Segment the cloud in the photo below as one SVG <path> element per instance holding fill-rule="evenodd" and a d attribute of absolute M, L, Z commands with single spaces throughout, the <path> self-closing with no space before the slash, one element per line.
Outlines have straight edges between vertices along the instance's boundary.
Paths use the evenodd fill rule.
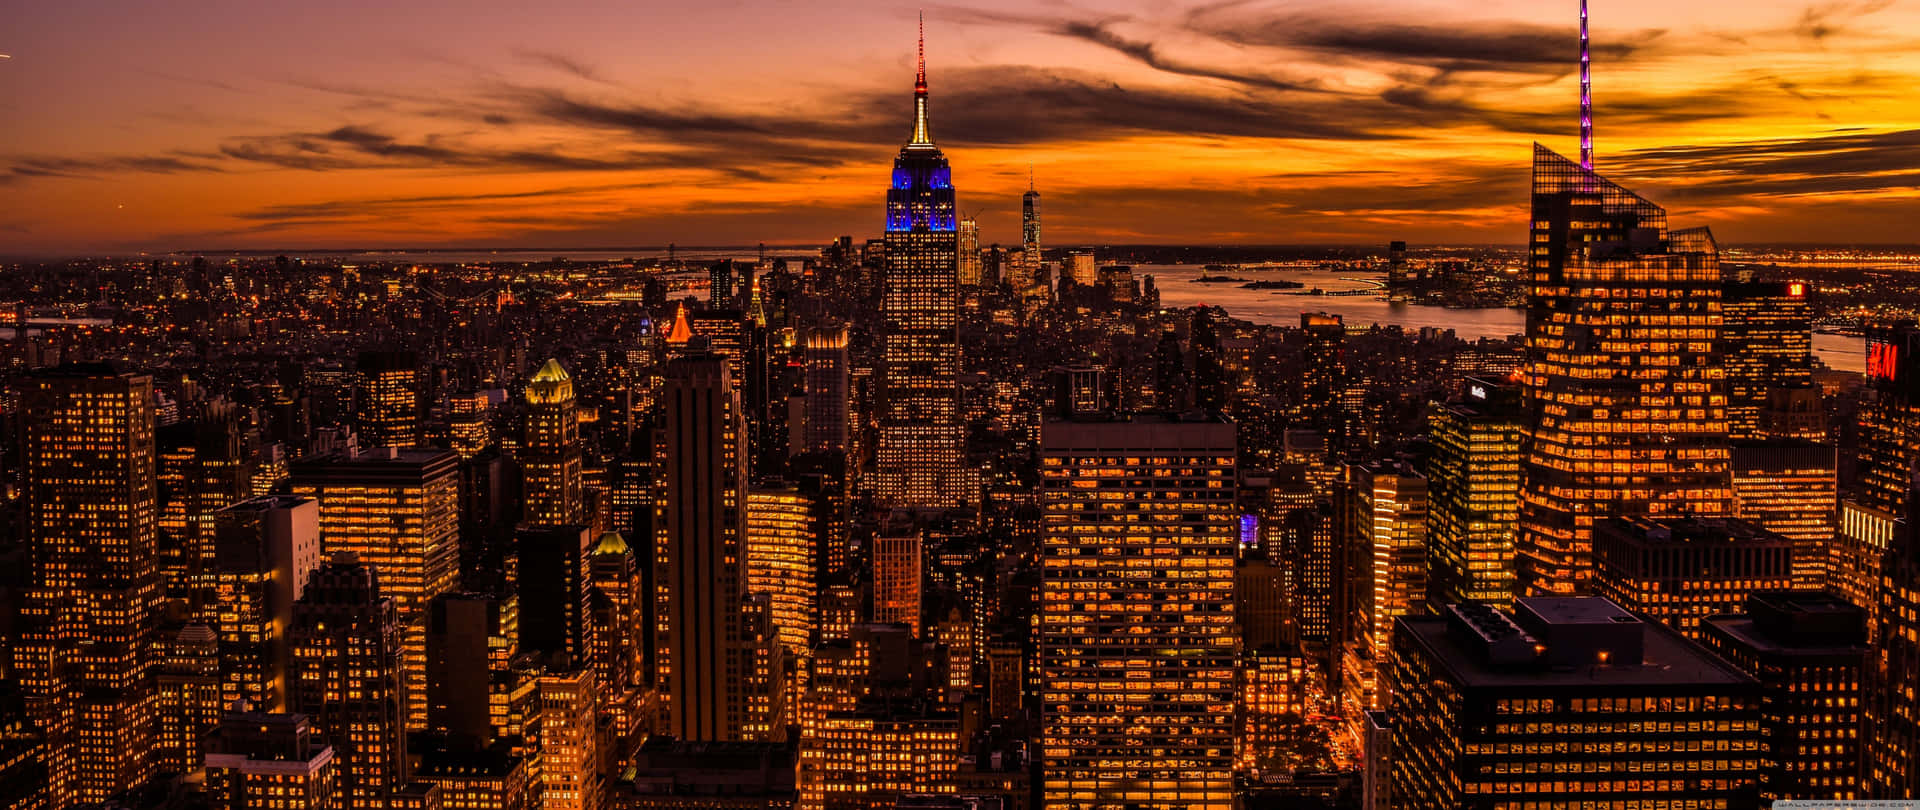
<path fill-rule="evenodd" d="M 1847 26 L 1858 18 L 1874 14 L 1893 5 L 1893 0 L 1840 0 L 1806 6 L 1791 29 L 1795 35 L 1814 41 L 1824 41 L 1842 32 L 1850 32 Z"/>
<path fill-rule="evenodd" d="M 1575 41 L 1569 28 L 1512 22 L 1453 22 L 1442 26 L 1297 15 L 1226 19 L 1211 14 L 1187 19 L 1191 29 L 1226 42 L 1244 46 L 1304 49 L 1350 61 L 1420 65 L 1448 72 L 1471 71 L 1563 75 L 1575 69 Z M 1618 62 L 1654 48 L 1666 34 L 1659 30 L 1644 30 L 1592 46 L 1596 57 Z"/>
<path fill-rule="evenodd" d="M 1755 140 L 1637 150 L 1625 156 L 1621 162 L 1629 172 L 1654 177 L 1684 178 L 1676 193 L 1688 197 L 1816 196 L 1869 193 L 1920 189 L 1920 130 L 1844 131 L 1811 137 Z"/>
<path fill-rule="evenodd" d="M 515 55 L 525 61 L 544 66 L 584 80 L 602 83 L 612 83 L 595 69 L 572 57 L 555 52 L 523 49 L 515 51 Z"/>
<path fill-rule="evenodd" d="M 1051 28 L 1053 33 L 1106 47 L 1161 72 L 1182 76 L 1218 80 L 1246 86 L 1282 91 L 1320 92 L 1322 88 L 1315 83 L 1284 81 L 1264 76 L 1235 72 L 1220 68 L 1212 68 L 1173 59 L 1164 55 L 1160 47 L 1151 41 L 1129 39 L 1115 32 L 1108 22 L 1060 21 Z"/>
<path fill-rule="evenodd" d="M 168 174 L 192 172 L 220 171 L 218 166 L 174 155 L 152 156 L 35 157 L 21 158 L 8 167 L 0 177 L 19 178 L 101 178 L 117 173 L 134 172 Z"/>

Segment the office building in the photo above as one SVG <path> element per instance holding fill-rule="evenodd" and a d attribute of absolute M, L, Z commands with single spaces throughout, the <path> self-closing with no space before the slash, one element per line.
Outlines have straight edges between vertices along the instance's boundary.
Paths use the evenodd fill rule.
<path fill-rule="evenodd" d="M 756 488 L 748 493 L 746 521 L 746 591 L 766 594 L 771 601 L 771 619 L 783 645 L 791 655 L 805 655 L 811 650 L 818 625 L 818 594 L 816 579 L 820 558 L 813 500 L 792 487 L 781 485 Z"/>
<path fill-rule="evenodd" d="M 601 693 L 599 708 L 604 718 L 602 771 L 613 774 L 630 763 L 630 754 L 651 728 L 651 694 L 646 688 L 650 675 L 645 646 L 648 600 L 640 562 L 620 534 L 613 532 L 602 533 L 590 556 L 591 588 L 589 626 L 591 637 L 589 655 Z"/>
<path fill-rule="evenodd" d="M 1883 566 L 1891 551 L 1910 535 L 1913 483 L 1920 472 L 1920 327 L 1906 323 L 1869 328 L 1866 343 L 1868 361 L 1864 396 L 1857 413 L 1855 468 L 1853 486 L 1841 497 L 1839 531 L 1833 538 L 1829 562 L 1829 582 L 1844 598 L 1869 610 L 1868 629 L 1877 638 Z"/>
<path fill-rule="evenodd" d="M 961 287 L 976 287 L 983 284 L 981 247 L 979 239 L 979 224 L 973 216 L 965 216 L 958 221 L 958 282 Z"/>
<path fill-rule="evenodd" d="M 957 407 L 959 354 L 957 326 L 958 291 L 957 240 L 954 192 L 948 161 L 930 137 L 927 112 L 928 96 L 923 45 L 915 87 L 913 133 L 895 160 L 886 206 L 886 260 L 881 302 L 882 339 L 875 489 L 881 501 L 898 507 L 940 509 L 963 507 L 976 501 L 964 461 L 964 437 Z"/>
<path fill-rule="evenodd" d="M 872 556 L 873 584 L 873 617 L 875 622 L 905 624 L 917 638 L 921 633 L 922 620 L 923 536 L 918 530 L 896 529 L 881 532 L 875 537 Z"/>
<path fill-rule="evenodd" d="M 1256 776 L 1270 772 L 1291 774 L 1296 763 L 1288 761 L 1286 750 L 1288 743 L 1302 733 L 1306 716 L 1317 711 L 1323 698 L 1318 663 L 1296 649 L 1287 647 L 1247 648 L 1241 653 L 1236 738 L 1235 770 L 1237 774 Z"/>
<path fill-rule="evenodd" d="M 1129 420 L 1045 423 L 1041 439 L 1042 577 L 1037 635 L 1042 732 L 1040 738 L 1042 797 L 1049 808 L 1135 807 L 1227 809 L 1231 804 L 1236 647 L 1232 592 L 1238 525 L 1235 503 L 1235 429 L 1222 419 L 1140 415 Z"/>
<path fill-rule="evenodd" d="M 168 646 L 156 679 L 157 706 L 155 764 L 160 772 L 183 774 L 197 772 L 203 765 L 208 734 L 217 726 L 228 704 L 222 701 L 221 656 L 214 630 L 204 625 L 192 624 L 181 629 Z"/>
<path fill-rule="evenodd" d="M 484 392 L 453 396 L 447 400 L 448 422 L 448 445 L 464 460 L 471 459 L 494 443 L 491 421 L 492 413 L 492 401 Z"/>
<path fill-rule="evenodd" d="M 871 698 L 859 701 L 851 711 L 836 712 L 823 717 L 804 740 L 800 751 L 798 808 L 802 810 L 860 810 L 864 808 L 893 807 L 901 795 L 912 793 L 952 793 L 960 758 L 960 717 L 947 707 L 927 701 Z"/>
<path fill-rule="evenodd" d="M 796 777 L 797 753 L 793 743 L 739 742 L 686 742 L 654 736 L 637 752 L 632 777 L 616 784 L 609 804 L 623 810 L 786 810 L 793 807 L 797 798 Z"/>
<path fill-rule="evenodd" d="M 1536 144 L 1533 175 L 1526 381 L 1531 430 L 1519 519 L 1517 591 L 1525 594 L 1569 596 L 1587 591 L 1592 574 L 1591 545 L 1596 521 L 1609 516 L 1727 516 L 1733 512 L 1724 371 L 1719 356 L 1722 281 L 1715 242 L 1706 229 L 1668 231 L 1666 210 Z M 1632 374 L 1633 386 L 1618 383 L 1620 373 Z"/>
<path fill-rule="evenodd" d="M 1447 606 L 1442 615 L 1404 616 L 1396 624 L 1391 672 L 1391 771 L 1389 800 L 1394 808 L 1655 807 L 1735 808 L 1755 806 L 1758 776 L 1766 757 L 1761 729 L 1761 684 L 1667 628 L 1642 622 L 1602 598 L 1518 598 L 1511 613 L 1483 604 Z"/>
<path fill-rule="evenodd" d="M 432 750 L 424 752 L 414 776 L 419 781 L 434 785 L 439 790 L 444 808 L 455 810 L 532 810 L 539 807 L 536 796 L 538 791 L 530 769 L 529 758 L 512 754 L 509 746 L 503 742 L 477 750 Z"/>
<path fill-rule="evenodd" d="M 117 373 L 103 366 L 65 366 L 32 374 L 22 385 L 24 520 L 31 556 L 31 586 L 24 601 L 7 678 L 20 684 L 27 715 L 46 737 L 47 799 L 52 808 L 99 801 L 145 782 L 153 772 L 154 726 L 153 666 L 161 588 L 158 565 L 154 394 L 150 376 Z"/>
<path fill-rule="evenodd" d="M 496 703 L 506 710 L 504 699 L 516 683 L 511 663 L 518 652 L 518 601 L 512 596 L 456 592 L 441 595 L 429 603 L 427 627 L 427 707 L 428 729 L 444 737 L 446 748 L 460 753 L 478 751 L 506 733 L 507 719 L 496 716 Z"/>
<path fill-rule="evenodd" d="M 195 419 L 156 430 L 161 531 L 163 539 L 163 577 L 168 598 L 181 599 L 198 618 L 219 599 L 215 585 L 207 575 L 214 552 L 213 523 L 215 511 L 247 497 L 251 492 L 251 469 L 242 414 L 232 403 L 223 399 L 208 403 Z"/>
<path fill-rule="evenodd" d="M 342 810 L 385 810 L 392 793 L 407 783 L 406 697 L 401 670 L 401 632 L 397 600 L 384 592 L 375 570 L 348 553 L 337 555 L 314 571 L 300 600 L 294 605 L 290 639 L 291 705 L 295 713 L 309 716 L 315 733 L 330 746 L 337 761 L 336 781 Z"/>
<path fill-rule="evenodd" d="M 1294 429 L 1315 431 L 1331 439 L 1344 436 L 1345 412 L 1341 397 L 1346 385 L 1344 360 L 1345 332 L 1341 316 L 1327 313 L 1301 313 L 1302 373 L 1297 380 L 1289 416 Z"/>
<path fill-rule="evenodd" d="M 434 597 L 452 590 L 458 582 L 459 500 L 459 465 L 457 455 L 449 451 L 381 448 L 353 457 L 338 456 L 307 460 L 294 464 L 291 494 L 318 502 L 321 552 L 329 557 L 347 552 L 378 572 L 382 596 L 393 599 L 402 636 L 402 656 L 409 730 L 425 728 L 425 607 Z"/>
<path fill-rule="evenodd" d="M 585 518 L 582 508 L 582 456 L 575 394 L 571 378 L 558 362 L 550 359 L 534 375 L 526 388 L 527 416 L 525 440 L 517 455 L 524 475 L 524 521 L 537 526 L 579 525 Z"/>
<path fill-rule="evenodd" d="M 551 672 L 540 677 L 538 683 L 540 714 L 539 732 L 540 780 L 539 806 L 545 810 L 596 810 L 602 806 L 602 790 L 595 708 L 598 689 L 592 668 L 580 668 L 568 671 Z"/>
<path fill-rule="evenodd" d="M 1762 592 L 1751 595 L 1743 611 L 1706 617 L 1702 624 L 1703 645 L 1759 682 L 1764 761 L 1759 786 L 1763 804 L 1785 799 L 1836 800 L 1864 798 L 1861 769 L 1865 712 L 1862 705 L 1871 673 L 1864 610 L 1828 593 L 1816 592 Z"/>
<path fill-rule="evenodd" d="M 743 739 L 747 713 L 743 679 L 751 664 L 742 634 L 746 589 L 743 542 L 746 489 L 746 438 L 738 390 L 731 383 L 725 358 L 699 349 L 697 338 L 690 353 L 670 361 L 665 368 L 662 393 L 663 415 L 654 437 L 653 563 L 656 628 L 656 678 L 667 713 L 667 733 L 687 741 L 719 741 Z"/>
<path fill-rule="evenodd" d="M 314 729 L 307 715 L 247 711 L 230 713 L 223 719 L 206 760 L 206 792 L 208 803 L 219 810 L 338 810 L 352 806 L 338 782 L 341 770 L 334 751 Z"/>
<path fill-rule="evenodd" d="M 364 446 L 377 447 L 412 448 L 421 445 L 420 409 L 421 405 L 421 376 L 417 354 L 409 351 L 369 351 L 360 353 L 357 365 L 356 422 Z"/>
<path fill-rule="evenodd" d="M 1906 527 L 1883 560 L 1876 604 L 1870 612 L 1879 649 L 1878 661 L 1867 691 L 1868 730 L 1866 749 L 1867 790 L 1871 796 L 1890 799 L 1920 799 L 1920 544 Z"/>
<path fill-rule="evenodd" d="M 1343 485 L 1336 490 L 1336 519 L 1345 521 L 1339 531 L 1345 561 L 1344 576 L 1336 595 L 1336 614 L 1345 624 L 1338 661 L 1342 712 L 1354 724 L 1366 710 L 1385 708 L 1385 695 L 1378 688 L 1379 671 L 1387 664 L 1394 619 L 1426 612 L 1428 588 L 1428 488 L 1426 479 L 1406 465 L 1395 461 L 1346 465 Z"/>
<path fill-rule="evenodd" d="M 1065 260 L 1063 278 L 1071 280 L 1075 285 L 1092 288 L 1098 283 L 1096 257 L 1092 249 L 1071 250 Z"/>
<path fill-rule="evenodd" d="M 1026 704 L 1027 657 L 1024 645 L 1013 639 L 996 639 L 987 644 L 985 652 L 986 688 L 986 715 L 991 721 L 1007 722 L 1023 716 Z"/>
<path fill-rule="evenodd" d="M 1827 586 L 1835 535 L 1838 530 L 1837 449 L 1832 445 L 1791 439 L 1736 443 L 1732 449 L 1732 471 L 1737 516 L 1769 531 L 1785 536 L 1794 542 L 1794 583 L 1799 589 L 1821 589 Z"/>
<path fill-rule="evenodd" d="M 842 454 L 850 449 L 850 407 L 848 332 L 845 326 L 807 328 L 804 333 L 804 348 L 806 405 L 803 442 L 798 449 L 804 452 Z"/>
<path fill-rule="evenodd" d="M 255 712 L 285 712 L 288 698 L 286 633 L 292 622 L 293 606 L 303 594 L 307 579 L 322 562 L 318 502 L 294 496 L 262 496 L 228 506 L 213 514 L 213 551 L 209 573 L 218 598 L 204 613 L 219 637 L 220 663 L 224 684 L 221 706 L 244 699 Z"/>
<path fill-rule="evenodd" d="M 524 651 L 546 654 L 565 653 L 572 661 L 584 663 L 589 643 L 588 621 L 589 607 L 589 556 L 595 543 L 594 535 L 584 526 L 566 525 L 541 528 L 524 527 L 517 533 L 519 565 L 517 591 L 521 621 L 519 644 Z"/>
<path fill-rule="evenodd" d="M 1292 604 L 1288 569 L 1263 559 L 1245 558 L 1236 563 L 1234 577 L 1235 620 L 1243 649 L 1248 650 L 1297 643 L 1297 625 L 1293 619 L 1296 605 Z"/>
<path fill-rule="evenodd" d="M 1792 589 L 1794 546 L 1791 540 L 1747 522 L 1730 518 L 1674 519 L 1618 518 L 1601 522 L 1594 535 L 1594 592 L 1639 616 L 1669 626 L 1695 642 L 1701 639 L 1702 621 L 1708 616 L 1742 611 L 1752 593 Z"/>
<path fill-rule="evenodd" d="M 1723 295 L 1723 327 L 1718 351 L 1725 365 L 1727 385 L 1729 436 L 1737 441 L 1770 438 L 1773 432 L 1766 418 L 1776 392 L 1794 389 L 1812 390 L 1812 311 L 1804 282 L 1766 282 L 1739 280 L 1725 284 Z"/>
<path fill-rule="evenodd" d="M 1515 566 L 1514 539 L 1521 481 L 1523 416 L 1517 388 L 1469 378 L 1465 396 L 1432 409 L 1427 427 L 1434 447 L 1425 467 L 1429 490 L 1428 532 L 1431 549 L 1431 596 L 1436 605 L 1475 601 L 1504 604 L 1514 596 Z"/>

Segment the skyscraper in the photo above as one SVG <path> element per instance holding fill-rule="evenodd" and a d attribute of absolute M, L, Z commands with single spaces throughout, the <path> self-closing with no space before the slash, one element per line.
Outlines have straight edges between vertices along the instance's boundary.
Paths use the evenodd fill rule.
<path fill-rule="evenodd" d="M 512 596 L 457 592 L 441 595 L 428 605 L 428 686 L 426 695 L 429 730 L 444 735 L 447 749 L 463 753 L 478 751 L 496 738 L 502 724 L 496 723 L 492 712 L 497 680 L 508 689 L 516 678 L 510 669 L 512 658 L 517 655 L 517 600 Z"/>
<path fill-rule="evenodd" d="M 590 575 L 589 556 L 595 544 L 594 535 L 584 526 L 567 525 L 523 529 L 518 534 L 519 563 L 517 581 L 521 624 L 520 645 L 525 650 L 548 654 L 564 653 L 575 665 L 584 663 L 590 642 L 588 624 Z"/>
<path fill-rule="evenodd" d="M 1433 407 L 1428 424 L 1434 449 L 1426 465 L 1430 504 L 1428 515 L 1432 570 L 1431 595 L 1441 605 L 1472 601 L 1507 603 L 1514 594 L 1514 536 L 1521 478 L 1523 420 L 1517 389 L 1469 378 L 1465 397 Z"/>
<path fill-rule="evenodd" d="M 1136 416 L 1129 421 L 1049 422 L 1043 427 L 1041 461 L 1043 524 L 1038 642 L 1042 719 L 1041 746 L 1044 806 L 1072 810 L 1106 807 L 1224 810 L 1230 806 L 1234 739 L 1236 640 L 1232 595 L 1238 524 L 1235 508 L 1235 428 L 1217 417 L 1189 420 L 1165 416 Z"/>
<path fill-rule="evenodd" d="M 1442 616 L 1407 616 L 1396 620 L 1391 673 L 1391 801 L 1394 808 L 1609 807 L 1753 807 L 1761 762 L 1760 683 L 1668 629 L 1639 621 L 1602 598 L 1520 598 L 1511 613 L 1483 604 L 1450 605 Z"/>
<path fill-rule="evenodd" d="M 356 415 L 364 446 L 410 448 L 420 444 L 420 375 L 417 355 L 407 351 L 367 351 L 359 355 Z"/>
<path fill-rule="evenodd" d="M 427 602 L 458 585 L 459 457 L 450 451 L 386 447 L 355 457 L 330 457 L 295 463 L 291 487 L 293 495 L 318 501 L 322 555 L 349 553 L 378 572 L 382 597 L 393 599 L 401 638 L 408 727 L 418 731 L 426 726 L 425 619 Z"/>
<path fill-rule="evenodd" d="M 979 226 L 977 220 L 970 215 L 959 219 L 958 232 L 958 282 L 962 287 L 982 285 L 982 266 L 981 247 L 979 241 Z"/>
<path fill-rule="evenodd" d="M 1883 563 L 1911 532 L 1910 518 L 1916 473 L 1920 473 L 1920 327 L 1904 323 L 1869 328 L 1866 344 L 1868 361 L 1865 394 L 1857 415 L 1857 470 L 1853 484 L 1840 503 L 1839 530 L 1831 547 L 1829 579 L 1842 596 L 1868 610 L 1869 633 L 1877 633 Z"/>
<path fill-rule="evenodd" d="M 847 326 L 813 327 L 805 331 L 803 353 L 805 368 L 806 409 L 803 452 L 842 454 L 849 450 L 850 359 Z"/>
<path fill-rule="evenodd" d="M 1664 209 L 1536 144 L 1532 201 L 1527 383 L 1532 426 L 1519 521 L 1519 590 L 1532 595 L 1569 595 L 1584 592 L 1591 577 L 1591 546 L 1595 520 L 1608 516 L 1720 516 L 1732 513 L 1724 372 L 1719 357 L 1721 278 L 1716 245 L 1706 229 L 1669 231 Z"/>
<path fill-rule="evenodd" d="M 574 670 L 550 673 L 539 678 L 541 777 L 540 807 L 550 810 L 596 810 L 602 806 L 598 737 L 594 708 L 598 690 L 593 669 L 583 667 Z"/>
<path fill-rule="evenodd" d="M 582 522 L 582 457 L 572 379 L 556 360 L 549 359 L 533 376 L 524 392 L 528 407 L 526 438 L 519 458 L 525 477 L 525 521 L 536 526 L 575 524 Z"/>
<path fill-rule="evenodd" d="M 1725 285 L 1720 353 L 1726 365 L 1729 435 L 1736 440 L 1758 439 L 1771 434 L 1764 418 L 1776 391 L 1812 388 L 1812 309 L 1806 295 L 1806 284 L 1799 282 L 1734 281 Z"/>
<path fill-rule="evenodd" d="M 1640 616 L 1665 624 L 1696 642 L 1701 639 L 1704 617 L 1741 611 L 1752 593 L 1792 589 L 1794 542 L 1741 519 L 1683 519 L 1616 518 L 1604 521 L 1595 529 L 1593 592 Z"/>
<path fill-rule="evenodd" d="M 214 630 L 203 624 L 190 624 L 181 630 L 169 645 L 157 677 L 156 764 L 160 771 L 170 773 L 189 773 L 199 770 L 204 764 L 208 734 L 218 723 L 228 703 L 221 699 L 221 659 Z"/>
<path fill-rule="evenodd" d="M 1738 517 L 1794 540 L 1794 576 L 1796 587 L 1808 589 L 1827 587 L 1837 525 L 1838 492 L 1837 487 L 1838 459 L 1834 445 L 1785 438 L 1739 443 L 1732 448 L 1732 474 Z"/>
<path fill-rule="evenodd" d="M 1428 588 L 1428 481 L 1404 463 L 1375 462 L 1348 465 L 1336 500 L 1337 520 L 1345 520 L 1339 542 L 1346 561 L 1346 575 L 1337 596 L 1336 613 L 1345 624 L 1340 661 L 1341 702 L 1349 720 L 1357 729 L 1363 711 L 1385 708 L 1386 696 L 1379 686 L 1380 671 L 1386 667 L 1394 619 L 1426 612 Z"/>
<path fill-rule="evenodd" d="M 1876 636 L 1880 648 L 1866 694 L 1869 725 L 1865 746 L 1867 779 L 1871 795 L 1883 798 L 1920 799 L 1920 545 L 1908 527 L 1894 542 L 1880 570 L 1879 587 L 1874 609 L 1870 613 L 1877 625 Z"/>
<path fill-rule="evenodd" d="M 643 640 L 647 632 L 644 583 L 639 561 L 620 533 L 606 532 L 601 535 L 590 557 L 592 588 L 590 599 L 591 660 L 602 695 L 600 703 L 602 713 L 610 719 L 606 750 L 603 754 L 603 771 L 610 772 L 623 765 L 649 729 L 644 727 L 651 714 L 644 688 L 648 678 Z"/>
<path fill-rule="evenodd" d="M 1041 242 L 1041 196 L 1035 187 L 1031 170 L 1029 188 L 1022 196 L 1022 242 L 1023 250 L 1022 259 L 1029 274 L 1029 279 L 1023 279 L 1021 286 L 1030 282 L 1031 278 L 1037 276 L 1043 262 Z"/>
<path fill-rule="evenodd" d="M 253 710 L 268 712 L 285 711 L 289 699 L 287 629 L 291 624 L 293 606 L 303 593 L 309 574 L 321 564 L 318 504 L 313 500 L 290 496 L 264 496 L 235 504 L 214 513 L 214 548 L 209 575 L 219 599 L 207 609 L 207 620 L 219 634 L 220 668 L 224 676 L 223 707 L 243 698 Z"/>
<path fill-rule="evenodd" d="M 339 763 L 337 782 L 343 810 L 370 810 L 387 807 L 390 794 L 406 782 L 406 701 L 400 669 L 400 626 L 396 600 L 382 592 L 375 570 L 348 553 L 339 555 L 315 570 L 300 601 L 294 607 L 293 623 L 290 629 L 293 709 L 311 717 L 316 731 L 332 746 Z"/>
<path fill-rule="evenodd" d="M 747 591 L 768 594 L 776 632 L 791 655 L 804 655 L 811 651 L 818 625 L 817 574 L 821 558 L 812 499 L 795 489 L 784 485 L 755 488 L 748 495 L 746 521 L 746 561 Z"/>
<path fill-rule="evenodd" d="M 906 624 L 917 638 L 921 632 L 921 590 L 923 547 L 923 536 L 920 531 L 896 529 L 879 532 L 874 539 L 873 560 L 873 615 L 876 622 Z"/>
<path fill-rule="evenodd" d="M 975 500 L 964 468 L 964 440 L 957 407 L 958 338 L 957 333 L 958 280 L 955 199 L 949 164 L 930 136 L 927 111 L 928 97 L 923 39 L 914 95 L 914 124 L 911 137 L 895 160 L 886 206 L 886 268 L 881 304 L 883 340 L 876 466 L 876 490 L 883 501 L 902 507 L 943 509 L 967 506 Z"/>
<path fill-rule="evenodd" d="M 1293 400 L 1292 422 L 1297 428 L 1317 431 L 1327 438 L 1328 448 L 1336 448 L 1344 429 L 1344 409 L 1341 398 L 1346 376 L 1343 360 L 1345 333 L 1341 315 L 1326 313 L 1301 313 L 1301 333 L 1304 340 L 1302 360 L 1304 372 L 1298 380 Z"/>
<path fill-rule="evenodd" d="M 1702 644 L 1761 683 L 1761 723 L 1766 755 L 1760 781 L 1760 797 L 1765 803 L 1785 799 L 1854 799 L 1862 797 L 1861 760 L 1864 711 L 1860 700 L 1869 688 L 1869 658 L 1864 610 L 1828 593 L 1817 592 L 1765 593 L 1750 596 L 1742 612 L 1707 617 L 1702 624 Z"/>
<path fill-rule="evenodd" d="M 118 374 L 103 366 L 65 366 L 28 377 L 23 392 L 26 532 L 32 547 L 33 587 L 25 606 L 8 676 L 22 684 L 28 715 L 48 737 L 48 797 L 53 808 L 100 801 L 144 782 L 151 773 L 154 726 L 153 659 L 160 595 L 157 543 L 153 381 L 146 375 Z"/>
<path fill-rule="evenodd" d="M 656 671 L 668 717 L 667 730 L 682 740 L 742 740 L 746 711 L 743 683 L 749 664 L 742 635 L 746 582 L 742 541 L 746 485 L 746 438 L 738 391 L 729 380 L 726 361 L 718 355 L 696 351 L 668 362 L 664 377 L 662 423 L 655 433 L 654 576 L 658 641 Z"/>

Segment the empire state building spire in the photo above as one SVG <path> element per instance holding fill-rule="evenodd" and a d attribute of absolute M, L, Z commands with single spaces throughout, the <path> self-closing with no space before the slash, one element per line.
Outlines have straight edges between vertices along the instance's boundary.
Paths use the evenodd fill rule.
<path fill-rule="evenodd" d="M 917 69 L 915 85 L 914 118 L 914 129 L 909 146 L 932 146 L 933 142 L 931 138 L 927 113 L 928 87 L 926 77 L 926 66 L 924 40 L 924 15 L 922 12 L 919 29 Z"/>

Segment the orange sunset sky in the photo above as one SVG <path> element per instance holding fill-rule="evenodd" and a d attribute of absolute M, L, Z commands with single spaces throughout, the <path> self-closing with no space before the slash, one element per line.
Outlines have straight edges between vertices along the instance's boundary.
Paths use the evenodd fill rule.
<path fill-rule="evenodd" d="M 65 1 L 12 3 L 0 40 L 0 255 L 248 248 L 809 244 L 878 234 L 890 159 L 908 134 L 916 14 L 925 11 L 934 136 L 952 161 L 962 211 L 977 212 L 986 242 L 1014 243 L 1029 163 L 1044 195 L 1048 243 L 1521 243 L 1530 142 L 1577 152 L 1577 0 L 1289 2 L 985 2 L 944 5 L 750 0 L 683 2 L 279 0 Z M 1920 0 L 1593 0 L 1598 168 L 1673 210 L 1676 224 L 1711 224 L 1724 242 L 1906 243 L 1920 241 Z"/>

